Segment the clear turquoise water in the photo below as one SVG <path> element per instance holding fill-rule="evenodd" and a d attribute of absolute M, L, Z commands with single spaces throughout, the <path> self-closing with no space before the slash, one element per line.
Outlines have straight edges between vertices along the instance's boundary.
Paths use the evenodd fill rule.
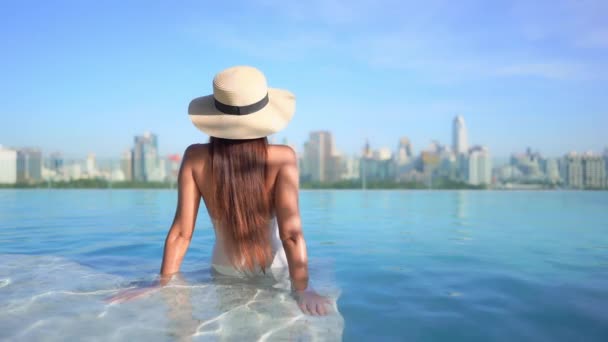
<path fill-rule="evenodd" d="M 258 285 L 217 282 L 207 274 L 214 232 L 203 208 L 200 213 L 195 235 L 182 269 L 188 282 L 175 290 L 187 289 L 190 301 L 167 304 L 184 293 L 153 295 L 121 305 L 108 305 L 102 300 L 117 290 L 154 277 L 159 267 L 165 235 L 173 217 L 176 195 L 173 191 L 139 190 L 1 190 L 0 197 L 0 308 L 0 340 L 63 340 L 75 338 L 170 340 L 193 335 L 200 339 L 292 339 L 396 340 L 507 341 L 515 339 L 541 341 L 608 341 L 608 192 L 446 192 L 406 191 L 302 191 L 301 209 L 313 283 L 337 300 L 337 312 L 326 318 L 300 316 L 288 295 Z"/>

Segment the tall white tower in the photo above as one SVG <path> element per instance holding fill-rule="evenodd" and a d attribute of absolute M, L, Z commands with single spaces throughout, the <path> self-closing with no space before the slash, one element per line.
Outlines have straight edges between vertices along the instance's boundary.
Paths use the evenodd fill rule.
<path fill-rule="evenodd" d="M 453 123 L 453 150 L 456 155 L 464 154 L 468 154 L 468 141 L 467 132 L 465 124 L 463 117 L 459 115 L 454 118 Z"/>

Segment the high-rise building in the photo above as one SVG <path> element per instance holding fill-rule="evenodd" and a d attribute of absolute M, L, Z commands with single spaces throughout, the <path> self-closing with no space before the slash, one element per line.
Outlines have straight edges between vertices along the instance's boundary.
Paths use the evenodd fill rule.
<path fill-rule="evenodd" d="M 371 151 L 368 141 L 366 143 L 363 151 L 363 155 L 359 164 L 359 172 L 363 182 L 364 188 L 369 181 L 395 181 L 397 177 L 396 178 L 397 169 L 393 154 L 390 148 L 386 147 Z"/>
<path fill-rule="evenodd" d="M 120 167 L 126 181 L 132 181 L 133 179 L 133 151 L 131 150 L 127 150 L 123 152 L 120 164 Z"/>
<path fill-rule="evenodd" d="M 342 162 L 343 164 L 342 168 L 344 169 L 344 173 L 341 175 L 341 179 L 351 180 L 355 179 L 359 179 L 360 175 L 360 159 L 355 156 L 351 156 L 349 157 L 343 158 Z"/>
<path fill-rule="evenodd" d="M 421 152 L 422 171 L 424 175 L 428 178 L 433 176 L 433 172 L 439 167 L 440 163 L 440 158 L 439 154 L 435 151 L 430 150 L 426 150 Z"/>
<path fill-rule="evenodd" d="M 521 153 L 513 154 L 510 159 L 510 164 L 519 170 L 524 180 L 539 181 L 546 179 L 546 162 L 538 152 L 533 152 L 529 146 L 525 153 Z"/>
<path fill-rule="evenodd" d="M 410 140 L 406 137 L 402 137 L 399 142 L 397 151 L 396 160 L 397 164 L 400 166 L 407 164 L 413 161 L 413 151 L 412 146 Z"/>
<path fill-rule="evenodd" d="M 369 140 L 366 140 L 362 150 L 362 157 L 365 158 L 371 158 L 373 157 L 372 152 L 370 145 Z"/>
<path fill-rule="evenodd" d="M 13 184 L 17 183 L 17 151 L 12 149 L 5 148 L 0 145 L 0 184 Z"/>
<path fill-rule="evenodd" d="M 544 160 L 544 170 L 546 177 L 546 178 L 549 182 L 554 184 L 559 183 L 561 182 L 561 178 L 560 176 L 559 169 L 558 160 L 554 158 L 549 158 Z"/>
<path fill-rule="evenodd" d="M 91 178 L 97 176 L 96 158 L 94 153 L 89 153 L 86 160 L 86 171 L 90 179 Z"/>
<path fill-rule="evenodd" d="M 140 136 L 135 136 L 134 140 L 133 157 L 132 163 L 133 169 L 133 180 L 138 181 L 149 181 L 151 176 L 153 176 L 159 167 L 158 141 L 156 135 L 147 132 Z"/>
<path fill-rule="evenodd" d="M 457 180 L 468 182 L 469 154 L 468 139 L 468 135 L 464 119 L 463 117 L 459 115 L 454 118 L 452 126 L 452 149 L 455 156 L 454 174 Z"/>
<path fill-rule="evenodd" d="M 440 161 L 436 173 L 437 176 L 444 179 L 457 180 L 457 171 L 458 173 L 456 161 L 457 160 L 455 155 L 451 149 L 443 149 L 439 154 Z"/>
<path fill-rule="evenodd" d="M 588 155 L 583 156 L 582 160 L 583 172 L 583 183 L 585 188 L 604 188 L 606 185 L 606 173 L 605 162 L 602 157 L 595 155 L 588 154 Z"/>
<path fill-rule="evenodd" d="M 338 151 L 334 151 L 336 152 L 331 156 L 328 170 L 327 181 L 330 182 L 336 182 L 342 179 L 342 177 L 345 171 L 345 166 L 342 155 Z"/>
<path fill-rule="evenodd" d="M 30 148 L 25 148 L 17 151 L 17 182 L 23 183 L 21 182 L 34 183 L 42 181 L 42 155 L 40 149 Z"/>
<path fill-rule="evenodd" d="M 583 165 L 581 156 L 580 156 L 575 153 L 570 153 L 565 157 L 564 162 L 564 166 L 565 182 L 568 187 L 573 188 L 583 188 Z"/>
<path fill-rule="evenodd" d="M 63 155 L 59 152 L 53 152 L 49 157 L 48 161 L 49 165 L 48 164 L 49 169 L 53 171 L 58 172 L 62 171 L 64 163 Z"/>
<path fill-rule="evenodd" d="M 67 166 L 67 175 L 69 179 L 74 180 L 81 179 L 82 177 L 82 168 L 81 163 L 74 163 Z"/>
<path fill-rule="evenodd" d="M 326 131 L 316 131 L 310 133 L 309 140 L 304 144 L 303 168 L 304 178 L 316 182 L 331 182 L 339 180 L 341 173 L 339 169 L 341 163 L 339 162 L 340 158 L 335 151 L 333 138 L 330 132 Z"/>
<path fill-rule="evenodd" d="M 603 188 L 607 186 L 606 181 L 606 169 L 605 160 L 600 156 L 589 153 L 582 155 L 572 152 L 565 156 L 564 161 L 564 173 L 565 183 L 568 187 L 577 189 L 586 188 Z"/>
<path fill-rule="evenodd" d="M 467 131 L 463 117 L 459 115 L 454 118 L 453 123 L 453 147 L 452 145 L 453 150 L 456 155 L 464 154 L 468 154 L 468 138 Z"/>
<path fill-rule="evenodd" d="M 165 159 L 161 158 L 159 158 L 158 162 L 158 166 L 154 169 L 152 171 L 149 175 L 148 177 L 148 181 L 157 182 L 164 182 L 166 179 L 166 163 Z"/>
<path fill-rule="evenodd" d="M 492 165 L 489 150 L 485 147 L 477 146 L 472 148 L 469 154 L 468 161 L 468 183 L 472 185 L 488 185 L 492 183 Z"/>
<path fill-rule="evenodd" d="M 374 159 L 380 160 L 384 161 L 389 160 L 392 158 L 392 153 L 389 147 L 383 147 L 376 150 L 372 153 Z"/>

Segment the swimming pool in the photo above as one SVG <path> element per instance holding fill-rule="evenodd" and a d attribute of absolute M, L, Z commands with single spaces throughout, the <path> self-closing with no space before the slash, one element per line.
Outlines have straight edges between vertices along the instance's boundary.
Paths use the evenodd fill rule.
<path fill-rule="evenodd" d="M 202 207 L 192 243 L 182 267 L 185 281 L 141 299 L 122 304 L 109 305 L 103 300 L 120 289 L 153 279 L 160 266 L 164 239 L 174 214 L 176 192 L 165 190 L 0 190 L 0 340 L 75 340 L 93 336 L 99 339 L 163 341 L 183 338 L 243 340 L 395 340 L 504 341 L 516 339 L 540 341 L 599 341 L 608 339 L 608 192 L 379 191 L 302 191 L 300 202 L 313 285 L 337 300 L 337 311 L 327 317 L 303 316 L 285 292 L 260 284 L 223 282 L 211 279 L 208 272 L 213 235 L 207 215 Z"/>

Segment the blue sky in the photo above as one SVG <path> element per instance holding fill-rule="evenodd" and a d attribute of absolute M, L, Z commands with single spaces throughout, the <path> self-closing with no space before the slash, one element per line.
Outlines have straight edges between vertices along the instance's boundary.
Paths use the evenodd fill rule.
<path fill-rule="evenodd" d="M 297 113 L 287 129 L 275 137 L 278 142 L 285 136 L 300 148 L 311 130 L 326 129 L 333 131 L 338 149 L 348 153 L 359 152 L 366 137 L 374 147 L 395 147 L 400 136 L 409 136 L 418 152 L 433 140 L 451 143 L 451 119 L 458 113 L 465 117 L 471 143 L 487 145 L 494 156 L 505 156 L 530 146 L 552 157 L 572 150 L 601 152 L 608 143 L 608 1 L 424 1 L 350 1 L 346 0 L 304 1 L 255 0 L 246 2 L 156 1 L 5 1 L 0 4 L 0 144 L 11 146 L 39 146 L 44 152 L 63 151 L 66 156 L 83 156 L 92 151 L 101 157 L 117 157 L 132 144 L 133 136 L 149 130 L 158 134 L 161 153 L 181 153 L 188 144 L 208 140 L 189 121 L 186 111 L 190 98 L 211 93 L 211 79 L 217 71 L 233 65 L 254 65 L 266 73 L 270 86 L 289 89 L 297 95 Z"/>

